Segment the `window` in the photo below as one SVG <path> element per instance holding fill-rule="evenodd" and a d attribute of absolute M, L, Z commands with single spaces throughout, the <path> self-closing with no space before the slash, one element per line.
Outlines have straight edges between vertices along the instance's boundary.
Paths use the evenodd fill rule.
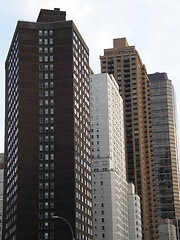
<path fill-rule="evenodd" d="M 53 40 L 52 37 L 49 41 L 49 45 L 50 43 L 52 46 L 53 42 Z"/>
<path fill-rule="evenodd" d="M 53 62 L 53 56 L 50 56 L 50 62 Z"/>
<path fill-rule="evenodd" d="M 42 30 L 39 30 L 39 36 L 42 36 Z"/>
<path fill-rule="evenodd" d="M 42 39 L 39 39 L 39 43 L 41 46 L 43 42 Z"/>
<path fill-rule="evenodd" d="M 44 239 L 47 240 L 48 240 L 48 233 L 45 233 L 44 235 Z"/>
<path fill-rule="evenodd" d="M 43 69 L 43 65 L 41 63 L 39 66 L 39 70 L 42 71 Z"/>
<path fill-rule="evenodd" d="M 39 170 L 43 170 L 43 164 L 39 164 Z"/>
<path fill-rule="evenodd" d="M 52 73 L 50 73 L 50 79 L 53 79 L 54 78 L 54 74 Z"/>
<path fill-rule="evenodd" d="M 43 122 L 43 118 L 39 118 L 39 123 L 42 124 Z"/>
<path fill-rule="evenodd" d="M 49 145 L 45 145 L 45 151 L 49 151 Z"/>
<path fill-rule="evenodd" d="M 45 133 L 48 133 L 49 131 L 49 127 L 45 127 Z"/>
<path fill-rule="evenodd" d="M 44 53 L 48 53 L 48 48 L 46 46 L 44 49 Z"/>
<path fill-rule="evenodd" d="M 49 142 L 49 136 L 45 136 L 45 142 Z"/>
<path fill-rule="evenodd" d="M 42 97 L 43 97 L 43 91 L 39 91 L 39 96 Z"/>
<path fill-rule="evenodd" d="M 39 47 L 39 53 L 43 53 L 43 48 L 41 47 Z"/>
<path fill-rule="evenodd" d="M 54 117 L 52 117 L 51 116 L 50 121 L 51 124 L 54 123 Z"/>
<path fill-rule="evenodd" d="M 39 151 L 43 151 L 43 145 L 40 145 L 39 147 Z"/>
<path fill-rule="evenodd" d="M 49 105 L 49 101 L 47 100 L 45 100 L 45 106 L 48 106 Z"/>
<path fill-rule="evenodd" d="M 48 199 L 49 197 L 49 193 L 47 192 L 46 191 L 44 195 L 45 199 Z"/>
<path fill-rule="evenodd" d="M 48 201 L 47 203 L 46 201 L 44 205 L 46 210 L 47 208 L 48 210 L 49 206 Z"/>
<path fill-rule="evenodd" d="M 44 68 L 45 71 L 48 71 L 48 65 L 45 65 Z"/>
<path fill-rule="evenodd" d="M 54 96 L 54 90 L 52 90 L 51 89 L 50 94 L 51 97 Z"/>
<path fill-rule="evenodd" d="M 52 82 L 50 82 L 50 88 L 53 88 L 54 87 L 54 83 Z"/>
<path fill-rule="evenodd" d="M 41 80 L 39 83 L 39 88 L 43 88 L 43 82 Z"/>
<path fill-rule="evenodd" d="M 45 164 L 45 170 L 49 170 L 49 165 L 47 164 Z"/>
<path fill-rule="evenodd" d="M 46 72 L 45 76 L 45 80 L 48 80 L 48 74 Z"/>

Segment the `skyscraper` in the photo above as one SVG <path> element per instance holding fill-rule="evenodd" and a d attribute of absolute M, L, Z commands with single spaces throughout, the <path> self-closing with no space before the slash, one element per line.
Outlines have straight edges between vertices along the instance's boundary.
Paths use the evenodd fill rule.
<path fill-rule="evenodd" d="M 127 184 L 126 180 L 125 157 L 124 134 L 123 106 L 123 102 L 119 92 L 118 84 L 112 75 L 104 74 L 96 74 L 90 76 L 90 104 L 91 126 L 92 162 L 92 175 L 93 197 L 93 232 L 94 240 L 106 239 L 107 240 L 128 240 L 128 221 L 127 198 Z"/>
<path fill-rule="evenodd" d="M 174 88 L 171 81 L 168 77 L 166 73 L 157 73 L 148 75 L 151 86 L 151 104 L 152 126 L 152 134 L 154 155 L 155 177 L 156 189 L 158 218 L 161 222 L 162 219 L 171 219 L 176 220 L 180 219 L 180 201 L 179 170 L 178 148 L 177 139 L 177 127 L 176 106 Z"/>
<path fill-rule="evenodd" d="M 92 239 L 92 212 L 91 179 L 90 134 L 89 89 L 89 78 L 88 74 L 89 58 L 88 48 L 76 27 L 72 21 L 66 21 L 66 12 L 56 9 L 52 10 L 41 10 L 37 22 L 31 22 L 19 21 L 15 31 L 6 61 L 6 99 L 5 122 L 5 163 L 4 194 L 3 239 L 31 240 L 36 239 L 60 239 L 68 240 L 73 239 L 67 221 L 71 226 L 76 239 Z M 54 215 L 59 216 L 59 220 L 52 219 Z"/>
<path fill-rule="evenodd" d="M 103 73 L 108 72 L 109 74 L 113 74 L 119 85 L 119 91 L 123 99 L 124 113 L 125 139 L 125 151 L 126 161 L 127 177 L 128 181 L 134 183 L 136 192 L 141 197 L 141 207 L 143 226 L 143 233 L 144 239 L 157 239 L 157 226 L 155 200 L 154 174 L 153 167 L 154 162 L 153 160 L 152 137 L 150 106 L 150 86 L 145 66 L 142 62 L 138 53 L 134 46 L 129 46 L 127 40 L 123 38 L 113 40 L 114 45 L 113 48 L 104 50 L 104 55 L 100 57 L 101 63 L 101 72 Z"/>

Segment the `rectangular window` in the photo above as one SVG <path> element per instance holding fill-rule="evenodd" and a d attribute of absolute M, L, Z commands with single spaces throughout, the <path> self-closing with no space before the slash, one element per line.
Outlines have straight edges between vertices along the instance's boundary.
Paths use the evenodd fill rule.
<path fill-rule="evenodd" d="M 46 29 L 44 32 L 44 36 L 48 36 L 48 31 Z"/>
<path fill-rule="evenodd" d="M 43 65 L 41 63 L 39 66 L 39 70 L 42 71 L 43 69 Z"/>
<path fill-rule="evenodd" d="M 51 97 L 54 96 L 54 90 L 52 90 L 51 89 L 50 94 Z"/>
<path fill-rule="evenodd" d="M 50 73 L 50 79 L 52 80 L 54 78 L 54 74 L 52 73 Z"/>
<path fill-rule="evenodd" d="M 48 71 L 48 65 L 45 65 L 44 68 L 45 71 Z"/>
<path fill-rule="evenodd" d="M 39 47 L 39 53 L 43 53 L 43 48 L 41 47 Z"/>
<path fill-rule="evenodd" d="M 54 122 L 54 118 L 52 116 L 50 119 L 50 123 L 53 124 Z"/>
<path fill-rule="evenodd" d="M 48 80 L 48 73 L 46 73 L 45 76 L 45 80 Z"/>
<path fill-rule="evenodd" d="M 42 30 L 39 30 L 39 36 L 42 36 Z"/>
<path fill-rule="evenodd" d="M 54 154 L 51 154 L 50 156 L 51 160 L 54 160 Z"/>
<path fill-rule="evenodd" d="M 52 82 L 50 82 L 50 88 L 53 88 L 54 87 L 54 83 Z"/>
<path fill-rule="evenodd" d="M 50 56 L 50 62 L 53 62 L 53 56 Z"/>
<path fill-rule="evenodd" d="M 42 62 L 43 61 L 43 57 L 41 56 L 39 56 L 39 62 Z"/>

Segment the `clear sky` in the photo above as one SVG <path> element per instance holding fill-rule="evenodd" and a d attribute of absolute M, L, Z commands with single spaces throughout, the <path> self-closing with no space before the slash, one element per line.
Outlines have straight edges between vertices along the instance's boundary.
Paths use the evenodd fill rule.
<path fill-rule="evenodd" d="M 179 116 L 180 114 L 180 0 L 174 0 L 169 1 L 159 0 L 71 0 L 33 0 L 29 1 L 21 0 L 8 0 L 0 2 L 0 27 L 1 31 L 0 44 L 0 152 L 4 152 L 4 90 L 5 86 L 4 81 L 4 63 L 16 25 L 18 20 L 32 21 L 36 21 L 39 12 L 41 8 L 48 9 L 60 8 L 62 11 L 66 11 L 67 20 L 73 20 L 88 46 L 90 51 L 90 63 L 91 67 L 95 73 L 100 73 L 100 66 L 99 55 L 103 55 L 103 48 L 111 48 L 113 45 L 113 38 L 126 37 L 130 45 L 134 45 L 138 51 L 143 62 L 146 66 L 148 73 L 162 72 L 166 72 L 172 81 L 175 88 L 177 99 L 177 105 Z M 180 116 L 178 118 L 180 120 Z"/>

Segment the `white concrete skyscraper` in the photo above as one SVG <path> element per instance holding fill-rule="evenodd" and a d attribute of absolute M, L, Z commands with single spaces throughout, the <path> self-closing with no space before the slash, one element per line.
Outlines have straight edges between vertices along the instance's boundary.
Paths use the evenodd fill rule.
<path fill-rule="evenodd" d="M 92 160 L 92 166 L 93 204 L 93 208 L 94 240 L 99 240 L 104 239 L 109 240 L 128 239 L 128 226 L 127 193 L 126 171 L 125 164 L 124 133 L 123 106 L 123 102 L 119 92 L 118 84 L 112 75 L 104 74 L 90 75 L 90 104 L 91 126 Z"/>

